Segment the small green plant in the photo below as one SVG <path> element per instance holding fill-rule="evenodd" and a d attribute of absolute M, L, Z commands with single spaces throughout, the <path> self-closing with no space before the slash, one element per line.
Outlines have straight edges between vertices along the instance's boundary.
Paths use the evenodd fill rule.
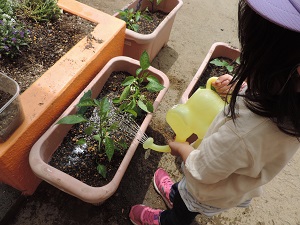
<path fill-rule="evenodd" d="M 0 24 L 0 58 L 4 55 L 8 57 L 13 58 L 16 56 L 21 54 L 21 48 L 27 46 L 30 42 L 30 38 L 29 36 L 30 32 L 29 30 L 24 28 L 24 26 L 9 15 L 7 14 L 3 14 L 1 15 Z"/>
<path fill-rule="evenodd" d="M 30 41 L 29 34 L 29 30 L 25 29 L 23 24 L 17 21 L 14 17 L 15 5 L 13 1 L 9 0 L 0 0 L 0 57 L 5 56 L 13 58 L 21 53 L 21 48 L 28 45 Z"/>
<path fill-rule="evenodd" d="M 123 139 L 117 140 L 113 138 L 114 132 L 119 129 L 119 124 L 112 117 L 111 110 L 112 112 L 112 105 L 107 98 L 102 98 L 101 100 L 93 99 L 91 97 L 92 92 L 88 91 L 82 97 L 77 105 L 78 109 L 76 114 L 66 116 L 59 120 L 56 124 L 84 124 L 84 132 L 87 137 L 91 137 L 95 141 L 90 143 L 97 142 L 99 155 L 105 153 L 110 163 L 115 151 L 121 148 L 123 149 L 127 148 L 127 144 Z M 97 171 L 106 179 L 107 171 L 106 166 L 97 162 Z M 90 106 L 96 109 L 94 111 L 95 115 L 92 119 L 87 118 L 85 115 L 85 114 Z M 76 144 L 81 145 L 87 145 L 88 143 L 87 138 L 81 138 L 77 140 Z"/>
<path fill-rule="evenodd" d="M 154 10 L 154 4 L 158 5 L 164 0 L 148 0 L 151 4 L 151 11 L 153 14 Z M 139 0 L 138 5 L 137 3 L 136 11 L 139 10 L 140 10 L 141 4 L 143 0 Z"/>
<path fill-rule="evenodd" d="M 220 58 L 216 58 L 212 60 L 211 59 L 210 63 L 216 66 L 221 67 L 225 67 L 229 73 L 232 73 L 234 69 L 234 65 L 233 67 L 232 63 L 228 63 L 227 61 L 219 59 Z M 236 63 L 240 64 L 239 59 L 238 57 L 235 61 Z"/>
<path fill-rule="evenodd" d="M 164 0 L 147 0 L 151 2 L 152 7 L 151 11 L 153 12 L 154 8 L 154 4 L 158 5 Z"/>
<path fill-rule="evenodd" d="M 150 62 L 148 53 L 145 50 L 140 57 L 140 67 L 136 71 L 136 76 L 127 76 L 121 85 L 125 87 L 120 97 L 113 100 L 113 103 L 117 104 L 122 112 L 130 113 L 135 117 L 141 116 L 141 110 L 149 113 L 153 112 L 153 105 L 142 92 L 144 90 L 151 92 L 158 92 L 165 88 L 164 86 L 160 84 L 157 78 L 149 73 L 147 70 L 150 66 Z"/>
<path fill-rule="evenodd" d="M 57 0 L 20 0 L 17 4 L 17 12 L 18 16 L 23 17 L 30 18 L 38 22 L 47 22 L 53 20 L 58 19 L 62 13 L 62 10 L 58 7 L 57 2 Z"/>
<path fill-rule="evenodd" d="M 138 23 L 141 18 L 142 17 L 146 19 L 151 21 L 152 19 L 150 16 L 145 13 L 142 13 L 142 12 L 138 10 L 139 11 L 134 11 L 134 9 L 133 8 L 129 9 L 119 10 L 120 19 L 121 19 L 126 22 L 126 28 L 132 30 L 136 32 L 138 32 L 139 27 Z"/>
<path fill-rule="evenodd" d="M 3 15 L 6 15 L 13 16 L 14 11 L 13 10 L 13 4 L 12 0 L 0 0 L 0 17 L 1 21 L 3 19 Z"/>

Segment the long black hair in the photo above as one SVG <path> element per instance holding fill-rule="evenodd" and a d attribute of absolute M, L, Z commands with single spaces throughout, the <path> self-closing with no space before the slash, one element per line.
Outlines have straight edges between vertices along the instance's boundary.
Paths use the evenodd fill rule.
<path fill-rule="evenodd" d="M 227 115 L 235 120 L 237 116 L 236 110 L 236 100 L 243 81 L 247 82 L 248 88 L 244 96 L 246 106 L 253 112 L 261 116 L 269 118 L 276 123 L 279 129 L 288 134 L 300 138 L 300 94 L 299 90 L 300 80 L 300 76 L 297 71 L 297 67 L 300 66 L 300 33 L 283 28 L 263 18 L 248 6 L 245 0 L 240 0 L 239 4 L 238 23 L 238 33 L 241 46 L 240 65 L 231 83 L 235 85 L 232 94 Z"/>

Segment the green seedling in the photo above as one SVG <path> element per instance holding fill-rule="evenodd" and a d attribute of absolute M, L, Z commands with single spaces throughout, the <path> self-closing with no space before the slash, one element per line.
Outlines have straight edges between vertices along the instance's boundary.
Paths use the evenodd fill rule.
<path fill-rule="evenodd" d="M 216 66 L 221 67 L 225 67 L 229 73 L 232 73 L 234 69 L 234 65 L 233 67 L 232 63 L 228 63 L 227 61 L 219 59 L 220 58 L 216 58 L 212 60 L 211 59 L 210 63 Z M 240 64 L 240 58 L 238 57 L 234 62 L 238 64 Z"/>
<path fill-rule="evenodd" d="M 146 13 L 142 13 L 142 12 L 138 10 L 139 11 L 134 11 L 134 9 L 132 8 L 130 9 L 119 10 L 119 14 L 120 18 L 121 19 L 126 22 L 126 28 L 132 30 L 136 32 L 138 32 L 139 28 L 138 22 L 142 17 L 150 21 L 153 19 L 148 15 Z M 147 10 L 146 11 L 147 13 Z"/>
<path fill-rule="evenodd" d="M 134 117 L 138 117 L 142 111 L 149 113 L 153 113 L 153 104 L 147 99 L 145 95 L 142 94 L 142 91 L 146 90 L 150 92 L 158 92 L 165 88 L 159 81 L 155 76 L 151 75 L 147 69 L 150 67 L 150 62 L 148 53 L 145 50 L 140 57 L 140 67 L 136 71 L 136 76 L 127 76 L 121 85 L 125 87 L 120 97 L 113 100 L 113 101 L 119 108 L 122 112 L 131 113 Z"/>
<path fill-rule="evenodd" d="M 78 109 L 76 114 L 66 116 L 59 120 L 56 124 L 82 124 L 84 127 L 84 132 L 87 138 L 82 138 L 77 141 L 76 144 L 81 145 L 87 144 L 90 137 L 94 140 L 93 145 L 96 142 L 98 146 L 97 151 L 98 149 L 99 154 L 105 154 L 110 162 L 113 156 L 115 151 L 121 148 L 124 149 L 128 147 L 124 139 L 116 140 L 113 137 L 114 132 L 119 129 L 119 124 L 116 120 L 112 119 L 111 113 L 112 109 L 112 105 L 107 98 L 102 98 L 101 100 L 93 99 L 91 97 L 91 91 L 87 91 L 82 97 L 77 105 Z M 85 114 L 89 107 L 94 107 L 96 114 L 95 119 L 92 120 L 86 117 Z M 97 167 L 97 171 L 106 179 L 107 171 L 105 165 L 98 163 Z"/>
<path fill-rule="evenodd" d="M 157 6 L 158 5 L 165 0 L 148 0 L 151 4 L 151 11 L 153 14 L 154 10 L 154 4 Z M 140 10 L 141 4 L 143 0 L 139 0 L 136 8 L 136 12 L 138 10 Z"/>

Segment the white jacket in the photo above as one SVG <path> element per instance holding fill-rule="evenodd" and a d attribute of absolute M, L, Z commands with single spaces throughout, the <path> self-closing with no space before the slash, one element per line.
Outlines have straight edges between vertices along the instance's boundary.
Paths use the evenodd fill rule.
<path fill-rule="evenodd" d="M 179 186 L 179 191 L 182 196 L 191 196 L 183 199 L 186 204 L 191 211 L 198 211 L 190 204 L 196 200 L 203 204 L 220 208 L 227 209 L 238 205 L 254 197 L 261 195 L 262 191 L 262 186 L 272 180 L 285 166 L 300 147 L 299 141 L 294 137 L 289 136 L 279 130 L 276 125 L 270 119 L 259 116 L 251 112 L 244 104 L 242 97 L 237 98 L 237 106 L 238 112 L 235 124 L 221 112 L 214 120 L 200 145 L 188 157 L 184 166 L 185 182 Z"/>

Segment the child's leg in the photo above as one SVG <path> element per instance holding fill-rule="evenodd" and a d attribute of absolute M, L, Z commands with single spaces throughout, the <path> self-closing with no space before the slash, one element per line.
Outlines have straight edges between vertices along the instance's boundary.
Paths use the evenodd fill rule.
<path fill-rule="evenodd" d="M 173 208 L 168 210 L 163 211 L 160 215 L 160 225 L 179 225 L 177 224 L 183 225 L 187 225 L 191 224 L 194 219 L 198 214 L 199 213 L 189 211 L 186 206 L 179 193 L 178 188 L 178 183 L 175 183 L 172 187 L 170 194 L 170 199 L 173 203 Z"/>

